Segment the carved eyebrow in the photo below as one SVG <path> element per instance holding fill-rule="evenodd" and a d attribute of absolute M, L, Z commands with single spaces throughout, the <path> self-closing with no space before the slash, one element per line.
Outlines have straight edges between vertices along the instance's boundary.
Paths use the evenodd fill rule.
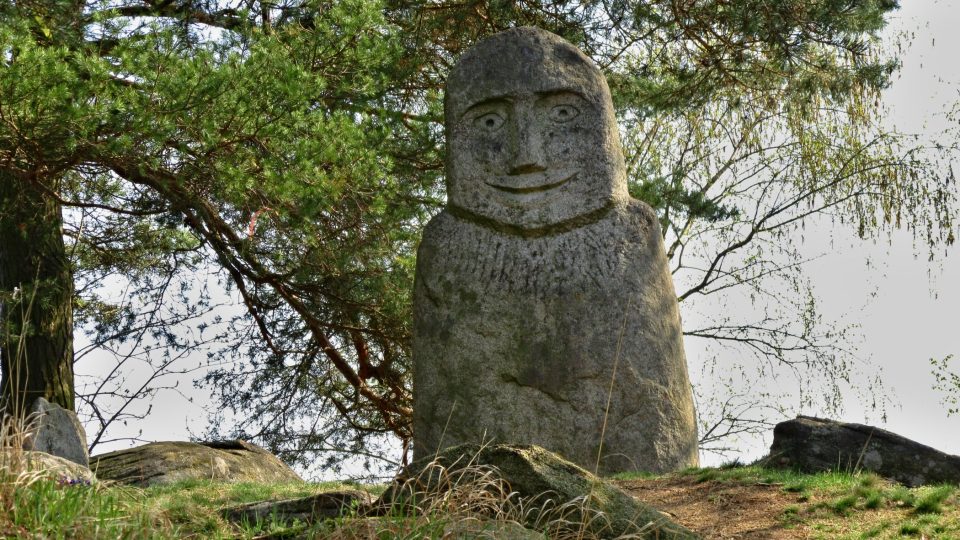
<path fill-rule="evenodd" d="M 586 101 L 587 99 L 580 91 L 570 88 L 558 88 L 545 91 L 537 92 L 536 91 L 536 95 L 541 99 L 556 96 L 570 94 L 574 95 Z"/>
<path fill-rule="evenodd" d="M 508 105 L 513 102 L 507 95 L 497 95 L 484 99 L 472 104 L 468 107 L 466 109 L 463 114 L 464 116 L 479 108 L 495 105 Z"/>

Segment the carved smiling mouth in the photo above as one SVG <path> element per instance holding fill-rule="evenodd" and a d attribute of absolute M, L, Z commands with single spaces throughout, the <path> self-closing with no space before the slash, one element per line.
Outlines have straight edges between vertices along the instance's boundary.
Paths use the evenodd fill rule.
<path fill-rule="evenodd" d="M 566 183 L 577 175 L 577 171 L 573 169 L 563 169 L 558 171 L 541 171 L 516 175 L 499 176 L 485 180 L 486 184 L 498 190 L 515 194 L 528 194 L 548 191 L 559 187 Z"/>

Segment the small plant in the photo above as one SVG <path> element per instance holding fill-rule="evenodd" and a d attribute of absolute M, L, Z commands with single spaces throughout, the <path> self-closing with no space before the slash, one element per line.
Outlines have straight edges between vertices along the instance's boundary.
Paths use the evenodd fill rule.
<path fill-rule="evenodd" d="M 802 481 L 797 481 L 788 483 L 783 486 L 783 491 L 790 493 L 802 493 L 807 491 L 807 483 L 801 480 Z"/>
<path fill-rule="evenodd" d="M 925 494 L 917 500 L 914 506 L 914 512 L 918 514 L 938 514 L 942 512 L 942 504 L 955 492 L 955 487 L 948 485 L 942 485 L 934 488 Z"/>
<path fill-rule="evenodd" d="M 741 462 L 739 458 L 736 458 L 732 460 L 724 463 L 717 468 L 723 470 L 740 468 L 745 466 L 745 464 Z"/>
<path fill-rule="evenodd" d="M 863 504 L 864 508 L 873 510 L 878 509 L 882 506 L 884 499 L 883 495 L 878 491 L 873 491 L 865 496 L 865 500 Z"/>
<path fill-rule="evenodd" d="M 805 502 L 810 499 L 809 490 L 809 483 L 803 478 L 796 479 L 786 482 L 782 488 L 784 492 L 791 493 L 798 493 L 797 500 L 799 502 Z"/>
<path fill-rule="evenodd" d="M 843 515 L 849 514 L 849 511 L 855 507 L 858 500 L 858 498 L 854 493 L 840 498 L 834 501 L 830 506 L 833 511 L 838 514 Z"/>
<path fill-rule="evenodd" d="M 920 536 L 922 531 L 920 527 L 915 523 L 909 522 L 901 525 L 899 531 L 902 536 Z"/>
<path fill-rule="evenodd" d="M 306 533 L 310 527 L 307 524 L 297 520 L 290 521 L 283 519 L 275 513 L 272 514 L 263 519 L 259 519 L 254 521 L 244 520 L 236 525 L 243 538 L 289 538 Z"/>
<path fill-rule="evenodd" d="M 713 480 L 717 480 L 720 476 L 718 470 L 705 468 L 699 470 L 695 473 L 696 477 L 696 482 L 701 483 Z"/>
<path fill-rule="evenodd" d="M 863 508 L 868 509 L 877 509 L 881 507 L 884 501 L 884 497 L 879 487 L 880 481 L 879 477 L 873 474 L 866 474 L 861 476 L 859 483 L 854 492 L 857 498 L 863 500 Z"/>
<path fill-rule="evenodd" d="M 785 507 L 782 513 L 782 520 L 785 526 L 790 527 L 801 521 L 801 507 L 797 505 L 791 505 L 786 507 Z"/>
<path fill-rule="evenodd" d="M 890 501 L 897 503 L 901 506 L 909 508 L 913 508 L 916 503 L 916 496 L 909 488 L 899 485 L 893 488 L 888 492 L 887 497 Z"/>
<path fill-rule="evenodd" d="M 878 509 L 883 505 L 885 498 L 880 484 L 881 480 L 874 475 L 847 475 L 846 479 L 834 476 L 827 476 L 823 478 L 827 482 L 816 490 L 840 496 L 831 502 L 824 502 L 817 505 L 818 508 L 827 508 L 837 515 L 848 516 L 855 508 L 870 509 Z"/>
<path fill-rule="evenodd" d="M 86 478 L 74 478 L 64 475 L 59 475 L 55 483 L 59 486 L 91 486 L 92 482 Z"/>
<path fill-rule="evenodd" d="M 939 517 L 927 513 L 916 518 L 902 523 L 899 527 L 900 536 L 909 536 L 925 538 L 940 538 L 951 539 L 956 538 L 957 526 L 948 527 L 939 521 Z M 953 534 L 943 534 L 949 530 Z"/>
<path fill-rule="evenodd" d="M 862 533 L 862 538 L 866 539 L 879 537 L 890 525 L 888 522 L 883 522 L 869 529 Z"/>
<path fill-rule="evenodd" d="M 872 473 L 865 473 L 860 476 L 860 481 L 859 485 L 864 488 L 869 488 L 877 486 L 880 482 L 880 478 L 876 474 Z"/>

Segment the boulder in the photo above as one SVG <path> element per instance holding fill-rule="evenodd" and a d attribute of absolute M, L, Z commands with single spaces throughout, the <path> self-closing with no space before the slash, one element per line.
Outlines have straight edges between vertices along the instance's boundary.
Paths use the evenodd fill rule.
<path fill-rule="evenodd" d="M 344 490 L 323 493 L 304 498 L 257 502 L 220 509 L 220 514 L 227 520 L 237 523 L 255 523 L 270 520 L 288 524 L 298 521 L 304 523 L 312 523 L 330 518 L 337 518 L 353 510 L 361 514 L 373 501 L 372 495 L 362 490 Z"/>
<path fill-rule="evenodd" d="M 506 483 L 505 493 L 513 493 L 510 502 L 520 504 L 521 511 L 516 517 L 526 528 L 546 531 L 549 537 L 583 533 L 586 538 L 615 538 L 628 535 L 633 538 L 680 539 L 698 538 L 693 532 L 673 522 L 664 514 L 638 501 L 617 487 L 542 447 L 531 445 L 506 445 L 484 446 L 466 444 L 444 450 L 432 460 L 421 459 L 408 466 L 381 497 L 375 507 L 381 513 L 389 513 L 410 504 L 429 505 L 432 498 L 442 497 L 461 482 L 467 483 L 468 491 L 490 486 L 490 476 Z M 478 477 L 482 480 L 473 486 L 469 483 Z"/>
<path fill-rule="evenodd" d="M 482 540 L 550 540 L 544 533 L 529 529 L 516 522 L 472 518 L 440 523 L 434 521 L 427 524 L 422 519 L 412 518 L 405 519 L 397 516 L 387 517 L 366 517 L 347 520 L 328 530 L 324 530 L 320 536 L 309 536 L 310 539 L 321 538 L 328 540 L 355 540 L 359 538 L 432 538 Z M 302 536 L 303 540 L 307 540 L 308 536 Z"/>
<path fill-rule="evenodd" d="M 26 451 L 8 448 L 1 448 L 0 453 L 0 481 L 14 479 L 21 474 L 32 475 L 37 474 L 41 477 L 57 481 L 62 484 L 80 484 L 89 485 L 95 483 L 97 479 L 93 472 L 87 467 L 61 457 L 38 451 Z"/>
<path fill-rule="evenodd" d="M 29 412 L 29 424 L 23 446 L 25 450 L 42 452 L 63 458 L 85 467 L 89 467 L 89 457 L 85 432 L 75 412 L 67 410 L 59 405 L 50 403 L 42 397 L 38 397 L 31 405 Z"/>
<path fill-rule="evenodd" d="M 529 529 L 518 523 L 488 520 L 464 520 L 451 523 L 444 526 L 442 538 L 468 538 L 472 540 L 548 540 L 547 536 L 541 532 Z"/>
<path fill-rule="evenodd" d="M 251 481 L 256 482 L 294 482 L 302 480 L 291 468 L 275 456 L 256 445 L 244 441 L 234 440 L 196 443 L 180 441 L 152 442 L 138 447 L 101 454 L 91 458 L 91 467 L 100 479 L 142 487 L 174 483 L 179 481 L 193 479 L 205 479 L 229 482 Z"/>
<path fill-rule="evenodd" d="M 795 419 L 779 423 L 774 430 L 774 437 L 769 456 L 763 462 L 768 466 L 791 468 L 806 472 L 816 472 L 836 470 L 847 471 L 867 470 L 909 486 L 945 483 L 960 484 L 960 456 L 950 455 L 899 435 L 876 427 L 805 416 L 799 416 Z"/>

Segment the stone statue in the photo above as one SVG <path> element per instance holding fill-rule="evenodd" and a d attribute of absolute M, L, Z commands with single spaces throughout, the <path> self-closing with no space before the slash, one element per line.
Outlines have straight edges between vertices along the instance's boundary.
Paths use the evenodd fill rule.
<path fill-rule="evenodd" d="M 629 198 L 621 147 L 608 86 L 599 69 L 577 48 L 552 33 L 526 26 L 491 36 L 464 53 L 447 80 L 445 109 L 447 137 L 447 207 L 427 225 L 418 253 L 414 299 L 414 455 L 419 459 L 453 444 L 487 441 L 541 445 L 590 470 L 608 474 L 626 470 L 667 471 L 698 464 L 695 417 L 685 359 L 677 301 L 655 214 L 646 204 Z"/>

